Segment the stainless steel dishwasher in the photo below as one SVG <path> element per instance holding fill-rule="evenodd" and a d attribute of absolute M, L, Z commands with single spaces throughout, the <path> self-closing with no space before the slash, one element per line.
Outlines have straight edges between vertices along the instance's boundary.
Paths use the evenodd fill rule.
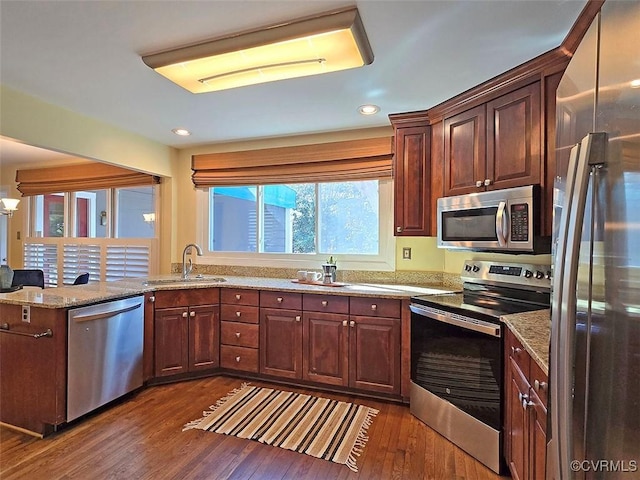
<path fill-rule="evenodd" d="M 67 422 L 73 420 L 141 386 L 143 381 L 144 296 L 138 296 L 68 310 Z"/>

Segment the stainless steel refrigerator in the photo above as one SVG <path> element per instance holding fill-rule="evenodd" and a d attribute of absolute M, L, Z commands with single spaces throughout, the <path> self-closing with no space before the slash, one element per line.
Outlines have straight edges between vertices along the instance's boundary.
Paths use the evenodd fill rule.
<path fill-rule="evenodd" d="M 547 461 L 546 479 L 640 479 L 640 87 L 640 1 L 607 0 L 585 36 L 563 76 L 557 91 L 557 145 L 558 174 L 554 188 L 554 216 L 552 318 L 552 334 L 550 364 L 550 438 Z"/>

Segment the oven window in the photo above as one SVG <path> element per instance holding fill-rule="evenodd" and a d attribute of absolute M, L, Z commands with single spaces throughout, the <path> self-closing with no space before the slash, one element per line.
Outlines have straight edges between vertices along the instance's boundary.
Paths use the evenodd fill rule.
<path fill-rule="evenodd" d="M 501 390 L 502 378 L 501 339 L 451 325 L 419 315 L 412 314 L 411 341 L 411 378 L 414 383 L 443 399 L 448 401 L 470 415 L 497 430 L 501 430 Z"/>
<path fill-rule="evenodd" d="M 496 228 L 496 218 L 498 207 L 489 207 L 455 211 L 448 211 L 442 212 L 442 241 L 497 241 Z"/>

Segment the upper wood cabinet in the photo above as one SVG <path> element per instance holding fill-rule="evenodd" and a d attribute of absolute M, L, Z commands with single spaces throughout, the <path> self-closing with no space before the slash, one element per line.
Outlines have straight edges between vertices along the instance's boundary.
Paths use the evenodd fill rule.
<path fill-rule="evenodd" d="M 541 183 L 541 102 L 540 83 L 539 81 L 503 95 L 476 107 L 445 119 L 445 157 L 444 161 L 445 173 L 445 196 L 455 195 Z"/>
<path fill-rule="evenodd" d="M 431 176 L 430 148 L 431 134 L 427 118 L 423 115 L 408 114 L 406 115 L 392 115 L 390 118 L 394 128 L 394 231 L 396 236 L 425 236 L 430 234 L 431 209 L 430 198 Z"/>

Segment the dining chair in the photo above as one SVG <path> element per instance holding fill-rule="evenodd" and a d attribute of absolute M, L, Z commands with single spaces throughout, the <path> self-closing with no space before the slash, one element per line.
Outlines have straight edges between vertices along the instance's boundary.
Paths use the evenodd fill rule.
<path fill-rule="evenodd" d="M 82 274 L 81 274 L 74 280 L 73 285 L 87 284 L 89 280 L 89 273 L 84 273 Z"/>
<path fill-rule="evenodd" d="M 34 286 L 39 287 L 44 289 L 44 274 L 43 270 L 37 269 L 15 269 L 12 283 L 12 286 L 16 286 L 20 285 L 25 286 Z"/>

